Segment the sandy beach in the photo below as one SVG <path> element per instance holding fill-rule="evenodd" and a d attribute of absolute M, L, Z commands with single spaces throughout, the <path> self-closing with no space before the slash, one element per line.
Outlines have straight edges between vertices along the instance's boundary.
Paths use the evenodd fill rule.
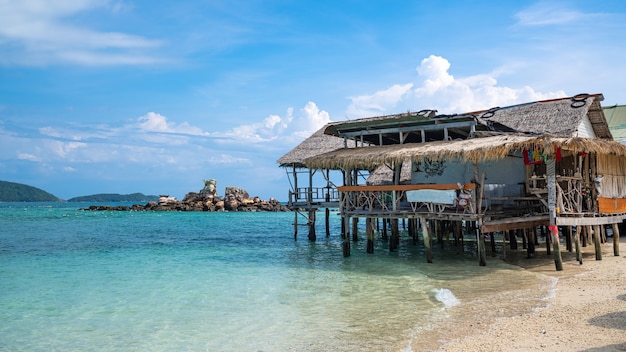
<path fill-rule="evenodd" d="M 524 257 L 510 258 L 525 269 L 555 278 L 554 296 L 548 298 L 547 307 L 532 311 L 505 317 L 480 314 L 473 318 L 444 327 L 438 327 L 427 343 L 414 343 L 412 347 L 413 351 L 542 351 L 626 351 L 626 237 L 622 234 L 620 242 L 620 256 L 614 256 L 612 238 L 602 245 L 603 251 L 602 260 L 596 260 L 593 245 L 582 248 L 583 262 L 581 266 L 575 259 L 575 254 L 562 250 L 564 265 L 564 271 L 556 271 L 553 258 L 545 253 L 545 248 L 534 258 L 528 259 Z M 431 345 L 434 339 L 437 346 Z"/>

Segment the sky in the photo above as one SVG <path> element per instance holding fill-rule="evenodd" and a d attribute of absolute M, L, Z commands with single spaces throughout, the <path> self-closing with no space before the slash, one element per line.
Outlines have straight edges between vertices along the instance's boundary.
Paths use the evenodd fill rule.
<path fill-rule="evenodd" d="M 182 199 L 186 193 L 201 190 L 205 179 L 216 179 L 218 195 L 228 186 L 243 188 L 253 196 L 286 200 L 290 184 L 286 173 L 275 161 L 328 122 L 437 108 L 440 114 L 460 113 L 584 93 L 603 93 L 605 106 L 626 104 L 626 1 L 457 1 L 245 0 L 178 1 L 144 0 L 0 0 L 0 180 L 22 183 L 41 188 L 63 199 L 99 193 L 169 195 Z"/>

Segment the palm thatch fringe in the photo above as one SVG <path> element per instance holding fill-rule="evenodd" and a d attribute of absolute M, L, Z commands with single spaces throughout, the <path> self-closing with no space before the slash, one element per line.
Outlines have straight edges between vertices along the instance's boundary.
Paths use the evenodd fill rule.
<path fill-rule="evenodd" d="M 519 152 L 525 149 L 543 149 L 546 154 L 554 154 L 557 147 L 576 153 L 580 152 L 626 156 L 626 146 L 614 141 L 600 139 L 582 138 L 562 138 L 549 135 L 535 136 L 524 134 L 504 134 L 489 137 L 450 141 L 439 141 L 426 143 L 404 144 L 377 146 L 347 149 L 340 149 L 316 156 L 310 157 L 304 160 L 306 167 L 320 169 L 362 169 L 373 170 L 381 165 L 397 163 L 409 160 L 416 162 L 426 159 L 433 160 L 445 160 L 456 159 L 464 161 L 478 162 L 501 159 L 512 153 Z"/>

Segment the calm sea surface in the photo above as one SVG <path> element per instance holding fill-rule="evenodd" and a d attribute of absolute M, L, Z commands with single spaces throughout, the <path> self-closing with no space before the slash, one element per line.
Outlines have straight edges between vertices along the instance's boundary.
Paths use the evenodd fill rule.
<path fill-rule="evenodd" d="M 332 213 L 330 238 L 324 236 L 323 213 L 319 215 L 318 240 L 314 243 L 307 241 L 306 228 L 302 226 L 297 242 L 293 237 L 293 213 L 124 212 L 80 211 L 84 203 L 0 203 L 0 351 L 417 351 L 421 348 L 416 344 L 436 323 L 469 318 L 466 314 L 482 314 L 475 309 L 497 305 L 498 314 L 516 314 L 519 309 L 543 306 L 552 284 L 549 278 L 524 271 L 491 257 L 486 268 L 478 266 L 475 252 L 468 243 L 464 254 L 457 254 L 450 243 L 443 249 L 435 245 L 434 264 L 426 264 L 422 244 L 413 245 L 404 233 L 398 252 L 390 253 L 385 242 L 378 238 L 374 254 L 365 254 L 365 239 L 352 244 L 352 257 L 342 257 L 338 215 Z"/>

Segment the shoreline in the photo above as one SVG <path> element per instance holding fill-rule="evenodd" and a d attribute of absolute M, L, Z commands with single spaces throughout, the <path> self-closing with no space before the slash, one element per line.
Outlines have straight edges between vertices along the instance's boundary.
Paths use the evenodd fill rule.
<path fill-rule="evenodd" d="M 546 254 L 545 247 L 538 250 L 535 257 L 527 259 L 524 251 L 507 252 L 507 262 L 531 272 L 554 279 L 554 286 L 548 289 L 545 307 L 526 307 L 526 311 L 517 312 L 489 310 L 489 306 L 477 307 L 463 307 L 464 312 L 450 310 L 451 320 L 433 327 L 419 336 L 411 342 L 411 351 L 437 351 L 441 352 L 470 351 L 589 351 L 597 352 L 626 351 L 626 236 L 622 235 L 620 239 L 620 256 L 613 256 L 613 238 L 609 238 L 602 246 L 602 260 L 596 261 L 593 244 L 582 248 L 583 264 L 579 265 L 574 252 L 567 252 L 562 245 L 563 271 L 556 271 L 553 256 Z M 474 310 L 475 314 L 466 314 Z"/>

